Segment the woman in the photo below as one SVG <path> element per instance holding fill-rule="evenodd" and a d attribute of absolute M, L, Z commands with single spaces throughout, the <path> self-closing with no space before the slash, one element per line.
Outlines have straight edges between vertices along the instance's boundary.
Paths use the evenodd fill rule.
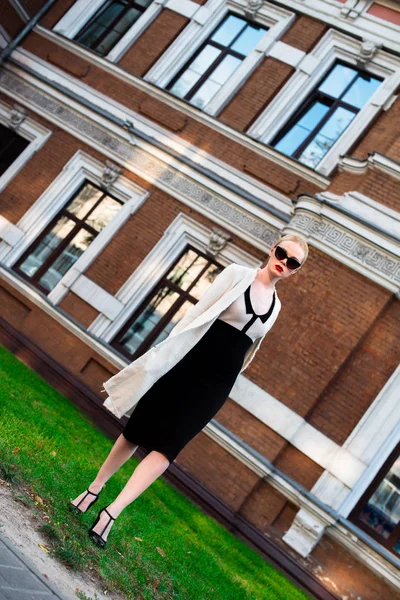
<path fill-rule="evenodd" d="M 89 488 L 69 504 L 70 509 L 78 513 L 86 512 L 97 500 L 100 492 L 106 482 L 134 453 L 139 445 L 150 451 L 139 464 L 121 492 L 113 502 L 101 510 L 89 531 L 90 538 L 100 547 L 104 547 L 112 525 L 123 509 L 131 503 L 164 472 L 182 449 L 214 416 L 226 401 L 238 375 L 247 367 L 265 336 L 275 321 L 281 308 L 275 287 L 277 281 L 290 277 L 302 267 L 308 255 L 307 241 L 301 236 L 289 234 L 282 237 L 273 245 L 265 262 L 259 270 L 232 264 L 221 272 L 196 304 L 174 328 L 168 338 L 103 384 L 110 396 L 104 404 L 118 416 L 129 415 L 129 420 Z"/>

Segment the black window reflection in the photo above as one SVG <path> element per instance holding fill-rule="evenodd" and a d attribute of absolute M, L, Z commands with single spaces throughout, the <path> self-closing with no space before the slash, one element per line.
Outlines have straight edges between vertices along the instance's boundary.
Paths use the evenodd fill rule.
<path fill-rule="evenodd" d="M 161 342 L 167 337 L 177 323 L 197 301 L 222 270 L 221 266 L 217 264 L 210 258 L 189 246 L 178 260 L 160 280 L 155 288 L 139 308 L 111 342 L 113 346 L 128 358 L 135 359 L 152 346 Z"/>
<path fill-rule="evenodd" d="M 250 23 L 236 15 L 228 14 L 212 34 L 202 45 L 196 53 L 172 80 L 167 88 L 173 94 L 188 101 L 199 108 L 203 108 L 215 95 L 233 74 L 245 58 L 253 49 L 267 30 L 256 23 Z"/>
<path fill-rule="evenodd" d="M 66 206 L 62 209 L 45 230 L 17 262 L 14 268 L 17 272 L 46 294 L 50 292 L 90 245 L 97 235 L 111 220 L 121 207 L 121 202 L 116 200 L 99 188 L 90 183 L 86 182 Z"/>
<path fill-rule="evenodd" d="M 391 459 L 391 466 L 384 468 L 382 473 L 378 476 L 378 482 L 372 485 L 372 491 L 368 489 L 351 514 L 351 518 L 357 522 L 360 526 L 394 554 L 400 555 L 400 457 L 398 456 L 396 460 Z"/>
<path fill-rule="evenodd" d="M 290 121 L 271 143 L 274 148 L 287 155 L 297 159 L 302 163 L 314 169 L 353 120 L 381 83 L 381 79 L 344 64 L 338 63 L 331 70 Z"/>
<path fill-rule="evenodd" d="M 0 175 L 2 175 L 12 164 L 25 149 L 29 144 L 30 142 L 22 137 L 13 130 L 4 126 L 5 125 L 0 124 Z"/>
<path fill-rule="evenodd" d="M 78 33 L 75 37 L 74 40 L 104 56 L 108 54 L 111 50 L 139 18 L 153 1 L 151 0 L 137 0 L 133 1 L 125 0 L 110 1 L 105 2 L 101 7 Z"/>

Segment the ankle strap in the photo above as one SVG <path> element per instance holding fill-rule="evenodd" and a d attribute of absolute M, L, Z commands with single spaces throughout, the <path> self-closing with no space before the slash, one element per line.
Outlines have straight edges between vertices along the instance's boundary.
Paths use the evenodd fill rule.
<path fill-rule="evenodd" d="M 109 516 L 112 520 L 116 520 L 116 518 L 115 518 L 108 512 L 107 508 L 104 508 L 105 511 Z"/>

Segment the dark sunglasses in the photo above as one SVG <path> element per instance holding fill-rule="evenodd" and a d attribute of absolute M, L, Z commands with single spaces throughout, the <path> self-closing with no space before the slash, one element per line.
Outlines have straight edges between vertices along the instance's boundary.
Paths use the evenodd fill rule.
<path fill-rule="evenodd" d="M 300 267 L 302 265 L 301 264 L 296 258 L 292 257 L 288 257 L 286 250 L 282 247 L 278 245 L 277 245 L 274 252 L 276 257 L 279 261 L 283 261 L 286 257 L 286 260 L 287 258 L 286 265 L 289 270 L 294 270 Z"/>

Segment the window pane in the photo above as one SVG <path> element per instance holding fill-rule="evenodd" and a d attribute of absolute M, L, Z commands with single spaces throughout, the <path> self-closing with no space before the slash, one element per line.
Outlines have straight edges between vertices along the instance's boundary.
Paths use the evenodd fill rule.
<path fill-rule="evenodd" d="M 206 71 L 215 59 L 217 58 L 221 51 L 209 45 L 202 50 L 198 56 L 175 83 L 172 87 L 170 91 L 175 94 L 181 97 L 184 97 L 200 78 L 202 74 Z"/>
<path fill-rule="evenodd" d="M 104 38 L 100 44 L 96 48 L 97 52 L 104 56 L 110 52 L 113 47 L 114 47 L 121 38 L 121 34 L 114 30 L 110 30 L 110 31 Z"/>
<path fill-rule="evenodd" d="M 329 110 L 329 107 L 317 101 L 313 106 L 311 106 L 302 118 L 288 132 L 274 147 L 285 154 L 290 155 L 294 154 L 297 149 L 304 141 L 307 137 L 316 127 Z"/>
<path fill-rule="evenodd" d="M 340 107 L 339 107 L 329 119 L 315 138 L 307 147 L 301 155 L 299 159 L 302 163 L 309 165 L 307 166 L 315 167 L 321 160 L 353 119 L 355 117 L 355 113 Z"/>
<path fill-rule="evenodd" d="M 133 354 L 175 302 L 179 299 L 179 294 L 171 290 L 167 286 L 163 286 L 157 293 L 150 303 L 136 320 L 123 335 L 119 343 L 131 354 Z"/>
<path fill-rule="evenodd" d="M 124 6 L 119 2 L 113 2 L 100 12 L 97 17 L 95 15 L 94 19 L 98 24 L 106 28 L 111 25 L 114 21 L 121 13 L 124 9 Z"/>
<path fill-rule="evenodd" d="M 327 77 L 322 83 L 318 89 L 322 92 L 326 93 L 335 98 L 338 98 L 342 94 L 344 90 L 355 77 L 358 71 L 347 66 L 342 65 L 338 64 L 333 69 Z"/>
<path fill-rule="evenodd" d="M 114 30 L 119 33 L 121 37 L 125 34 L 128 29 L 134 24 L 143 13 L 139 10 L 135 8 L 130 8 L 125 14 L 125 15 L 121 17 L 115 25 Z"/>
<path fill-rule="evenodd" d="M 76 225 L 75 223 L 64 216 L 62 216 L 33 251 L 22 263 L 19 268 L 30 277 L 34 275 L 39 268 L 50 255 L 59 245 L 64 238 L 69 234 Z"/>
<path fill-rule="evenodd" d="M 186 301 L 167 324 L 157 337 L 155 340 L 153 345 L 159 344 L 162 341 L 167 338 L 169 334 L 175 326 L 185 315 L 188 311 L 193 305 L 190 301 Z"/>
<path fill-rule="evenodd" d="M 267 30 L 259 28 L 255 28 L 251 26 L 247 26 L 243 33 L 239 37 L 233 45 L 232 49 L 239 52 L 245 56 L 256 46 L 259 40 L 263 37 Z"/>
<path fill-rule="evenodd" d="M 219 90 L 222 86 L 216 83 L 215 83 L 208 79 L 201 87 L 195 95 L 191 100 L 192 104 L 202 109 L 212 98 Z"/>
<path fill-rule="evenodd" d="M 84 219 L 87 214 L 104 193 L 99 189 L 95 187 L 89 183 L 86 183 L 78 193 L 66 207 L 66 210 L 80 219 Z"/>
<path fill-rule="evenodd" d="M 67 271 L 68 271 L 87 248 L 93 240 L 93 234 L 92 234 L 82 228 L 62 252 L 40 279 L 40 283 L 48 290 L 51 291 Z"/>
<path fill-rule="evenodd" d="M 200 299 L 202 295 L 205 291 L 213 282 L 219 273 L 223 270 L 222 267 L 212 264 L 214 265 L 210 265 L 203 275 L 193 288 L 190 290 L 190 294 L 196 298 L 196 299 Z"/>
<path fill-rule="evenodd" d="M 207 45 L 200 53 L 196 59 L 191 63 L 190 68 L 193 71 L 201 75 L 206 71 L 219 55 L 220 55 L 221 51 L 211 45 Z"/>
<path fill-rule="evenodd" d="M 146 8 L 151 5 L 152 0 L 136 0 L 135 3 L 136 4 L 145 8 Z"/>
<path fill-rule="evenodd" d="M 246 23 L 243 19 L 232 15 L 230 15 L 221 25 L 212 37 L 211 39 L 216 42 L 224 46 L 229 46 L 233 40 L 244 27 L 245 27 Z"/>
<path fill-rule="evenodd" d="M 191 250 L 190 250 L 184 254 L 168 275 L 167 279 L 173 282 L 183 290 L 187 290 L 201 271 L 207 264 L 208 260 Z"/>
<path fill-rule="evenodd" d="M 398 458 L 373 495 L 362 510 L 360 515 L 360 519 L 386 540 L 400 521 L 400 458 Z M 396 551 L 400 551 L 400 545 L 398 542 L 395 547 Z"/>
<path fill-rule="evenodd" d="M 369 81 L 359 76 L 357 79 L 346 93 L 342 100 L 358 108 L 362 108 L 369 99 L 374 92 L 379 86 L 381 82 L 373 77 Z"/>
<path fill-rule="evenodd" d="M 109 197 L 105 197 L 89 216 L 86 220 L 86 223 L 98 231 L 101 231 L 115 215 L 119 210 L 121 208 L 121 204 L 117 201 Z"/>
<path fill-rule="evenodd" d="M 86 31 L 82 33 L 82 35 L 78 34 L 78 36 L 74 39 L 89 48 L 95 48 L 97 41 L 100 37 L 105 31 L 105 28 L 100 26 L 95 23 L 93 23 Z"/>
<path fill-rule="evenodd" d="M 238 67 L 242 61 L 235 57 L 228 55 L 222 61 L 218 66 L 211 74 L 209 78 L 212 81 L 221 85 L 225 83 Z"/>

